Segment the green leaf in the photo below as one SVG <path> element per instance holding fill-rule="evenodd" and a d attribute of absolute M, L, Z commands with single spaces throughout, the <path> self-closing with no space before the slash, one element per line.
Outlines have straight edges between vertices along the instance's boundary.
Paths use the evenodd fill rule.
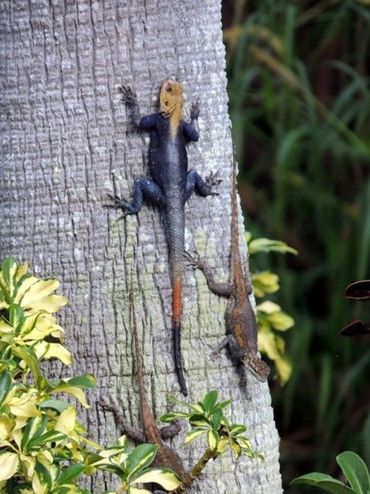
<path fill-rule="evenodd" d="M 61 485 L 64 484 L 68 483 L 72 481 L 80 475 L 80 473 L 84 470 L 85 466 L 84 464 L 74 464 L 62 471 L 62 472 L 58 479 L 57 483 Z"/>
<path fill-rule="evenodd" d="M 35 474 L 32 481 L 32 485 L 36 493 L 43 492 L 47 493 L 50 488 L 51 490 L 52 484 L 52 478 L 49 470 L 46 466 L 41 463 L 37 461 L 35 469 Z"/>
<path fill-rule="evenodd" d="M 39 361 L 31 348 L 18 346 L 12 347 L 13 354 L 19 357 L 24 360 L 28 368 L 29 368 L 33 375 L 39 388 L 42 389 L 47 385 L 47 381 L 41 372 L 40 365 Z"/>
<path fill-rule="evenodd" d="M 206 411 L 210 412 L 213 408 L 215 404 L 217 401 L 218 396 L 218 392 L 216 390 L 212 390 L 206 394 L 203 400 L 203 404 L 205 411 Z"/>
<path fill-rule="evenodd" d="M 42 402 L 39 404 L 39 408 L 43 409 L 47 409 L 48 408 L 53 409 L 61 413 L 70 405 L 67 401 L 63 400 L 49 399 L 51 400 L 46 400 Z"/>
<path fill-rule="evenodd" d="M 78 376 L 64 381 L 69 384 L 67 385 L 70 386 L 77 387 L 82 389 L 87 388 L 91 388 L 95 387 L 96 383 L 96 379 L 93 375 L 89 374 Z"/>
<path fill-rule="evenodd" d="M 243 434 L 247 430 L 246 426 L 237 424 L 233 424 L 230 428 L 230 435 L 232 436 L 236 436 L 240 434 Z"/>
<path fill-rule="evenodd" d="M 205 415 L 197 414 L 192 414 L 189 419 L 189 421 L 192 426 L 201 427 L 209 427 L 209 421 L 203 416 Z"/>
<path fill-rule="evenodd" d="M 248 248 L 250 255 L 260 252 L 269 252 L 273 251 L 281 253 L 290 253 L 296 255 L 299 253 L 296 250 L 288 246 L 285 242 L 281 241 L 264 238 L 259 238 L 249 242 Z"/>
<path fill-rule="evenodd" d="M 352 489 L 347 487 L 342 483 L 328 475 L 317 472 L 314 472 L 309 474 L 301 476 L 293 480 L 290 484 L 305 484 L 321 488 L 322 489 L 333 494 L 356 494 Z"/>
<path fill-rule="evenodd" d="M 22 309 L 19 305 L 15 304 L 10 304 L 9 309 L 9 321 L 12 326 L 17 330 L 19 330 L 25 319 L 24 313 Z"/>
<path fill-rule="evenodd" d="M 160 421 L 164 423 L 169 423 L 177 420 L 181 418 L 186 418 L 190 415 L 188 413 L 174 412 L 170 412 L 166 414 L 165 414 L 160 417 Z"/>
<path fill-rule="evenodd" d="M 12 386 L 12 381 L 11 376 L 7 370 L 3 370 L 0 374 L 0 407 L 4 400 L 10 390 Z"/>
<path fill-rule="evenodd" d="M 45 415 L 41 417 L 35 417 L 28 419 L 22 435 L 21 444 L 23 451 L 33 439 L 34 440 L 38 438 L 42 435 L 45 430 L 47 423 L 48 417 Z"/>
<path fill-rule="evenodd" d="M 158 446 L 151 444 L 142 444 L 133 449 L 133 450 L 126 460 L 125 465 L 129 473 L 128 475 L 128 479 L 134 475 L 139 471 L 149 466 L 153 461 L 157 452 Z"/>
<path fill-rule="evenodd" d="M 370 494 L 370 479 L 369 472 L 364 462 L 356 453 L 349 451 L 344 451 L 336 457 L 336 460 L 343 472 L 353 490 L 358 494 Z"/>
<path fill-rule="evenodd" d="M 221 401 L 218 405 L 218 407 L 222 409 L 223 408 L 224 408 L 228 406 L 232 403 L 232 400 L 223 400 L 225 401 Z"/>
<path fill-rule="evenodd" d="M 7 256 L 3 261 L 1 270 L 3 278 L 6 283 L 9 287 L 12 283 L 12 279 L 16 271 L 17 267 L 16 263 L 16 259 L 13 257 Z"/>
<path fill-rule="evenodd" d="M 212 425 L 214 429 L 218 430 L 221 424 L 221 422 L 223 418 L 223 413 L 221 409 L 217 409 L 212 415 Z"/>
<path fill-rule="evenodd" d="M 49 431 L 44 434 L 40 435 L 39 437 L 33 438 L 28 442 L 27 447 L 28 450 L 36 449 L 40 448 L 49 442 L 58 442 L 63 440 L 67 438 L 66 434 L 62 432 L 54 430 L 50 431 Z"/>
<path fill-rule="evenodd" d="M 201 435 L 207 432 L 207 430 L 203 428 L 195 428 L 188 432 L 185 437 L 184 444 L 186 444 L 194 440 L 200 436 Z"/>

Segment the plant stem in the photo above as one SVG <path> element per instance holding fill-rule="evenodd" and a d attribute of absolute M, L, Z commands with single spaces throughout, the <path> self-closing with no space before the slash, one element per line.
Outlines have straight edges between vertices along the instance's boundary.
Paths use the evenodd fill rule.
<path fill-rule="evenodd" d="M 193 483 L 197 479 L 204 468 L 209 461 L 218 457 L 219 453 L 215 450 L 207 449 L 204 454 L 190 472 L 190 473 L 185 474 L 184 478 L 180 486 L 171 492 L 171 494 L 180 494 L 185 492 Z"/>

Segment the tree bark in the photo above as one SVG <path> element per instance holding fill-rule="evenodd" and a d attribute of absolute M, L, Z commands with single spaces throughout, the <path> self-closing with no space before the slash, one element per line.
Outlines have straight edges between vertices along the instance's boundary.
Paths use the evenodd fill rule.
<path fill-rule="evenodd" d="M 75 357 L 73 375 L 92 372 L 97 377 L 97 388 L 90 396 L 91 409 L 82 413 L 90 435 L 102 444 L 111 444 L 118 434 L 112 417 L 97 406 L 98 397 L 118 400 L 131 424 L 138 425 L 136 380 L 133 374 L 133 345 L 130 321 L 129 292 L 133 285 L 137 320 L 142 341 L 148 393 L 157 417 L 170 408 L 168 396 L 180 397 L 173 369 L 171 334 L 171 294 L 167 260 L 167 246 L 159 212 L 145 205 L 139 214 L 118 222 L 119 212 L 105 208 L 108 192 L 130 197 L 134 178 L 147 173 L 147 137 L 135 130 L 116 87 L 123 82 L 135 88 L 143 115 L 156 111 L 159 83 L 167 76 L 175 76 L 185 85 L 187 116 L 192 101 L 200 100 L 200 142 L 188 146 L 189 165 L 205 176 L 218 169 L 222 181 L 218 197 L 192 197 L 186 208 L 186 246 L 191 251 L 195 249 L 213 265 L 218 276 L 227 278 L 230 247 L 230 215 L 232 148 L 227 103 L 224 48 L 222 41 L 220 1 L 216 0 L 141 0 L 49 0 L 7 0 L 0 3 L 1 64 L 1 134 L 2 138 L 0 256 L 14 255 L 21 261 L 30 260 L 34 274 L 42 277 L 53 276 L 61 281 L 61 292 L 69 298 L 70 304 L 63 312 L 60 322 L 66 330 L 67 345 Z M 247 397 L 240 392 L 236 373 L 225 353 L 214 363 L 208 356 L 223 336 L 225 301 L 209 293 L 203 276 L 189 269 L 185 271 L 183 336 L 182 345 L 191 402 L 201 398 L 207 390 L 218 389 L 223 398 L 232 398 L 231 421 L 248 424 L 248 432 L 257 450 L 265 455 L 265 461 L 253 461 L 243 458 L 234 464 L 229 456 L 208 465 L 203 476 L 191 492 L 212 493 L 281 493 L 278 459 L 278 436 L 275 428 L 268 387 L 248 375 Z M 203 444 L 194 443 L 190 448 L 181 445 L 184 432 L 173 442 L 187 465 L 193 465 L 204 451 Z M 99 479 L 90 488 L 97 494 L 105 487 Z"/>

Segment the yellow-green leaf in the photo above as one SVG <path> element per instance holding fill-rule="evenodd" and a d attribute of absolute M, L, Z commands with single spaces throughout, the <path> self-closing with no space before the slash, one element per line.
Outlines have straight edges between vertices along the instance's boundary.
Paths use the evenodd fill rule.
<path fill-rule="evenodd" d="M 206 432 L 203 428 L 202 430 L 195 429 L 187 433 L 184 442 L 184 444 L 186 444 L 194 440 Z"/>
<path fill-rule="evenodd" d="M 269 315 L 268 320 L 275 329 L 281 331 L 285 331 L 291 328 L 294 324 L 294 319 L 290 316 L 282 311 L 279 311 Z"/>
<path fill-rule="evenodd" d="M 175 473 L 168 469 L 158 469 L 154 468 L 149 470 L 135 478 L 135 483 L 155 483 L 160 485 L 169 492 L 175 489 L 182 483 Z"/>
<path fill-rule="evenodd" d="M 211 429 L 208 433 L 208 441 L 209 449 L 214 450 L 216 449 L 217 444 L 219 440 L 219 436 L 216 430 Z"/>
<path fill-rule="evenodd" d="M 57 312 L 60 308 L 68 303 L 67 298 L 59 295 L 51 295 L 37 300 L 32 303 L 32 308 L 39 310 L 43 310 L 47 312 L 52 313 Z"/>
<path fill-rule="evenodd" d="M 217 453 L 221 454 L 224 453 L 224 452 L 229 444 L 229 438 L 225 437 L 221 437 L 221 438 L 217 445 Z"/>
<path fill-rule="evenodd" d="M 128 494 L 150 494 L 153 492 L 146 489 L 138 488 L 133 486 L 128 488 Z M 116 494 L 116 492 L 113 493 Z"/>
<path fill-rule="evenodd" d="M 76 422 L 76 418 L 77 414 L 76 410 L 73 406 L 69 406 L 62 412 L 58 418 L 58 419 L 55 426 L 55 430 L 65 433 L 67 435 L 71 432 L 72 432 L 75 426 Z"/>
<path fill-rule="evenodd" d="M 85 408 L 89 408 L 84 392 L 79 388 L 63 384 L 59 386 L 58 386 L 52 391 L 57 392 L 58 392 L 70 394 L 74 396 Z"/>
<path fill-rule="evenodd" d="M 257 306 L 257 311 L 259 311 L 263 312 L 267 314 L 273 314 L 273 313 L 281 311 L 281 310 L 280 306 L 270 301 L 266 301 L 258 305 Z"/>
<path fill-rule="evenodd" d="M 34 282 L 23 295 L 21 302 L 22 307 L 26 308 L 27 306 L 32 307 L 34 302 L 48 296 L 54 292 L 58 288 L 60 284 L 58 280 L 54 279 L 43 280 L 32 277 L 34 278 Z M 22 290 L 24 288 L 23 283 L 21 286 Z"/>
<path fill-rule="evenodd" d="M 264 271 L 259 273 L 252 276 L 252 280 L 254 291 L 255 297 L 262 297 L 266 294 L 274 293 L 279 290 L 279 277 L 275 274 L 268 271 Z"/>
<path fill-rule="evenodd" d="M 28 263 L 27 262 L 18 266 L 16 273 L 16 277 L 15 275 L 17 281 L 21 279 L 20 278 L 26 274 L 27 274 L 29 267 Z"/>
<path fill-rule="evenodd" d="M 44 341 L 38 343 L 34 346 L 34 350 L 38 358 L 41 359 L 41 358 L 46 359 L 57 358 L 66 365 L 70 365 L 72 362 L 72 356 L 70 352 L 62 345 L 58 343 L 48 343 Z"/>
<path fill-rule="evenodd" d="M 19 458 L 18 454 L 11 452 L 7 452 L 3 453 L 0 453 L 0 481 L 3 481 L 9 479 L 17 472 L 19 465 Z"/>
<path fill-rule="evenodd" d="M 4 440 L 8 439 L 14 425 L 14 421 L 9 417 L 5 415 L 1 415 L 3 416 L 0 416 L 0 440 Z"/>
<path fill-rule="evenodd" d="M 28 455 L 22 454 L 20 455 L 20 459 L 22 466 L 22 471 L 24 471 L 26 476 L 26 481 L 31 481 L 32 477 L 33 476 L 36 463 L 36 458 Z"/>
<path fill-rule="evenodd" d="M 284 384 L 288 381 L 291 375 L 292 371 L 292 365 L 288 358 L 283 355 L 280 355 L 275 361 L 275 363 L 279 377 L 281 383 Z"/>
<path fill-rule="evenodd" d="M 28 392 L 18 397 L 13 397 L 9 400 L 10 401 L 6 400 L 12 414 L 19 418 L 23 418 L 36 417 L 40 415 L 40 411 L 36 407 L 37 400 L 36 395 L 36 390 L 30 389 Z"/>

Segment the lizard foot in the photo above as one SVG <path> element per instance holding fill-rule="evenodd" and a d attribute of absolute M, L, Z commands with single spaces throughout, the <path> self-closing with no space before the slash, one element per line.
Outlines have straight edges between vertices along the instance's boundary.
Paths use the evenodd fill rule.
<path fill-rule="evenodd" d="M 132 89 L 128 86 L 122 85 L 118 85 L 118 89 L 121 94 L 121 101 L 126 104 L 130 106 L 134 105 L 136 101 L 136 95 Z"/>
<path fill-rule="evenodd" d="M 212 172 L 208 178 L 204 181 L 211 187 L 214 187 L 219 185 L 222 181 L 223 180 L 218 177 L 219 172 L 217 170 L 216 172 Z M 211 191 L 209 195 L 213 195 L 214 196 L 219 195 L 219 193 L 212 191 Z"/>
<path fill-rule="evenodd" d="M 128 214 L 132 214 L 130 210 L 130 206 L 131 206 L 129 202 L 123 199 L 116 195 L 108 194 L 107 193 L 108 198 L 112 200 L 114 202 L 111 204 L 105 204 L 104 207 L 119 209 L 123 209 L 123 214 L 119 219 L 125 218 Z"/>
<path fill-rule="evenodd" d="M 220 354 L 217 348 L 216 350 L 212 351 L 210 355 L 210 359 L 213 361 L 216 361 L 220 359 Z"/>
<path fill-rule="evenodd" d="M 198 253 L 195 250 L 192 255 L 187 251 L 185 251 L 184 254 L 185 259 L 194 270 L 197 269 L 203 269 L 203 263 Z"/>
<path fill-rule="evenodd" d="M 198 119 L 200 111 L 199 106 L 199 100 L 197 100 L 192 104 L 191 109 L 191 120 L 195 120 Z"/>

